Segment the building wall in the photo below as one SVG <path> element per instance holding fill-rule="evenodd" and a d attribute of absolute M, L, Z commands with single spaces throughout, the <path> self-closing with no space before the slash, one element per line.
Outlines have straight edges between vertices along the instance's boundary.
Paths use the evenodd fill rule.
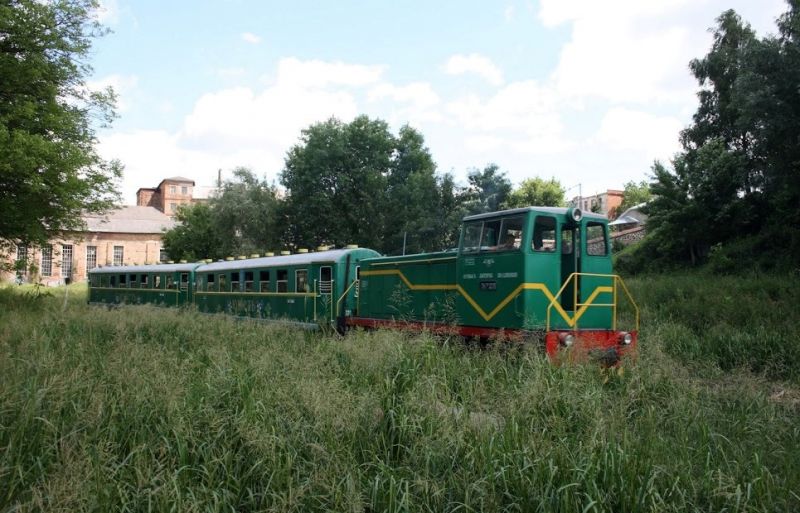
<path fill-rule="evenodd" d="M 154 207 L 161 210 L 162 202 L 161 196 L 157 189 L 139 189 L 137 192 L 137 206 L 149 206 Z"/>
<path fill-rule="evenodd" d="M 160 260 L 161 240 L 161 234 L 88 233 L 83 235 L 82 240 L 55 240 L 51 243 L 52 251 L 52 270 L 50 276 L 42 276 L 42 250 L 38 248 L 28 248 L 28 262 L 33 261 L 37 268 L 40 281 L 46 285 L 56 285 L 63 284 L 66 277 L 62 264 L 64 252 L 64 246 L 72 246 L 72 282 L 85 281 L 87 277 L 87 257 L 88 247 L 96 247 L 96 266 L 113 265 L 114 249 L 115 245 L 122 247 L 123 258 L 122 263 L 125 265 L 155 263 Z M 13 282 L 16 278 L 16 272 L 2 272 L 0 276 L 0 280 L 7 282 Z M 24 282 L 35 282 L 37 277 L 25 272 L 21 275 Z M 12 262 L 16 259 L 16 250 L 9 255 Z"/>
<path fill-rule="evenodd" d="M 164 180 L 160 185 L 161 206 L 157 208 L 167 215 L 173 216 L 177 211 L 178 206 L 192 203 L 193 186 L 191 182 L 181 182 L 168 180 Z"/>

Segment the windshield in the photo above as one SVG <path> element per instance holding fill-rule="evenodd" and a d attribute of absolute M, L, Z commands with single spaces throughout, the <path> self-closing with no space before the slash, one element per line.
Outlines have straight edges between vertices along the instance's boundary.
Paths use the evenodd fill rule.
<path fill-rule="evenodd" d="M 493 219 L 469 222 L 465 225 L 462 252 L 484 252 L 515 251 L 520 249 L 522 239 L 524 220 L 522 216 Z"/>

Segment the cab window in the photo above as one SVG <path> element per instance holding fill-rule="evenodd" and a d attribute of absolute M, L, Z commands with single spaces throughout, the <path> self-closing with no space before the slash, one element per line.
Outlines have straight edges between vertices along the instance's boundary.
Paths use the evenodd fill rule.
<path fill-rule="evenodd" d="M 479 250 L 480 246 L 480 242 L 483 223 L 482 221 L 473 221 L 465 225 L 463 241 L 462 247 L 464 252 L 474 252 Z"/>
<path fill-rule="evenodd" d="M 587 222 L 586 227 L 586 238 L 585 236 L 586 251 L 587 255 L 594 256 L 604 256 L 608 254 L 608 250 L 605 232 L 605 227 L 603 223 L 595 222 Z"/>
<path fill-rule="evenodd" d="M 532 240 L 532 249 L 537 252 L 554 252 L 556 248 L 556 221 L 554 217 L 548 216 L 537 216 L 535 221 Z"/>

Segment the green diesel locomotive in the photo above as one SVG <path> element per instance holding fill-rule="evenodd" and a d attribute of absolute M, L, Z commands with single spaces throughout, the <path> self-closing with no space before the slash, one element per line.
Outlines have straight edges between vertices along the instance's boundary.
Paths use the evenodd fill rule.
<path fill-rule="evenodd" d="M 167 306 L 195 305 L 199 311 L 297 323 L 308 327 L 329 326 L 342 330 L 348 327 L 422 329 L 482 338 L 505 338 L 542 341 L 549 355 L 556 356 L 561 348 L 573 347 L 570 355 L 596 354 L 614 361 L 637 345 L 638 309 L 620 277 L 613 274 L 607 218 L 567 208 L 529 207 L 466 217 L 463 221 L 459 247 L 450 251 L 386 257 L 368 249 L 354 247 L 213 262 L 99 268 L 90 272 L 90 303 L 152 303 Z"/>

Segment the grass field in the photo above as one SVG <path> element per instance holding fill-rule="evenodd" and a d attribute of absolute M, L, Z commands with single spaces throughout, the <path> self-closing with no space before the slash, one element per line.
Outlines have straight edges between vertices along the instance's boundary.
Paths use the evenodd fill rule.
<path fill-rule="evenodd" d="M 62 288 L 41 299 L 10 289 L 0 290 L 0 511 L 612 511 L 800 511 L 800 307 L 800 280 L 796 277 L 713 278 L 701 275 L 639 278 L 629 283 L 643 310 L 639 357 L 620 374 L 589 366 L 553 366 L 535 349 L 503 346 L 476 351 L 455 340 L 381 332 L 337 336 L 198 315 L 194 312 L 137 307 L 109 310 L 87 306 L 78 286 L 65 304 Z"/>

